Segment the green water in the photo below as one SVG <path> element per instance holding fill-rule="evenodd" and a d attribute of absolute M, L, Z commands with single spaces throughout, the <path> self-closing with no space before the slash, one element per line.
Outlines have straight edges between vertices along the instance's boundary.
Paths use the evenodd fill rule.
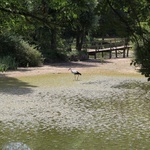
<path fill-rule="evenodd" d="M 133 133 L 129 133 L 129 131 L 123 131 L 119 130 L 118 133 L 114 134 L 112 138 L 111 131 L 107 132 L 97 133 L 92 132 L 92 131 L 88 133 L 85 131 L 75 131 L 77 130 L 71 131 L 60 131 L 52 130 L 44 131 L 39 129 L 36 130 L 38 131 L 30 130 L 27 133 L 23 130 L 17 131 L 13 131 L 13 132 L 9 130 L 5 131 L 5 135 L 1 134 L 1 137 L 3 137 L 3 139 L 0 143 L 7 142 L 8 142 L 8 138 L 11 142 L 14 141 L 21 141 L 25 143 L 31 148 L 37 150 L 89 150 L 97 150 L 101 149 L 108 150 L 114 150 L 118 149 L 125 150 L 131 149 L 134 150 L 138 149 L 139 150 L 148 150 L 150 145 L 149 144 L 149 140 L 143 132 L 131 130 L 132 132 Z"/>
<path fill-rule="evenodd" d="M 41 118 L 37 115 L 33 116 L 33 122 L 32 121 L 25 123 L 23 119 L 18 123 L 12 120 L 10 121 L 3 119 L 0 123 L 0 149 L 2 149 L 3 145 L 10 142 L 22 142 L 28 145 L 33 150 L 149 150 L 150 148 L 150 84 L 144 81 L 124 79 L 120 78 L 118 82 L 118 77 L 112 78 L 102 77 L 102 79 L 97 78 L 97 79 L 90 81 L 80 81 L 75 83 L 79 87 L 63 88 L 56 88 L 51 94 L 49 87 L 46 87 L 44 91 L 35 92 L 34 96 L 37 96 L 38 100 L 42 99 L 44 101 L 50 100 L 48 104 L 52 105 L 53 102 L 53 107 L 47 107 L 50 109 L 61 106 L 56 113 L 54 108 L 54 116 L 47 118 Z M 43 106 L 42 112 L 49 113 Z M 60 96 L 61 98 L 57 105 L 55 107 L 55 101 L 59 100 Z M 31 115 L 27 111 L 27 115 Z M 51 121 L 47 123 L 48 119 Z M 29 98 L 32 95 L 28 95 Z"/>

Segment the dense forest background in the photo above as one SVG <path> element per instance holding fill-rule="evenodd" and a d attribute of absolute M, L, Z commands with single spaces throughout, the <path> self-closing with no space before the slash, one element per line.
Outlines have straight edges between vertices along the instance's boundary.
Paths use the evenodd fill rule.
<path fill-rule="evenodd" d="M 101 38 L 101 39 L 114 37 L 125 38 L 131 41 L 134 45 L 135 58 L 132 63 L 135 65 L 139 64 L 141 68 L 140 70 L 142 74 L 150 80 L 150 4 L 149 0 L 73 0 L 1 0 L 0 5 L 0 70 L 3 71 L 9 69 L 15 69 L 19 66 L 39 66 L 47 62 L 65 61 L 69 60 L 72 56 L 76 55 L 82 60 L 86 54 L 84 47 L 84 43 L 90 42 L 96 38 Z"/>

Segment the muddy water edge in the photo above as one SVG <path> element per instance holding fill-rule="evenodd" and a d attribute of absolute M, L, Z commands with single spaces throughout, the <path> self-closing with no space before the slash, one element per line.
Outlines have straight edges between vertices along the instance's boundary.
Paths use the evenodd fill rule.
<path fill-rule="evenodd" d="M 150 85 L 146 80 L 146 79 L 139 76 L 117 75 L 107 74 L 109 75 L 91 74 L 85 74 L 80 77 L 78 81 L 74 81 L 73 75 L 66 73 L 60 74 L 49 74 L 33 76 L 20 77 L 16 78 L 12 77 L 2 77 L 0 83 L 0 149 L 8 143 L 15 142 L 21 142 L 29 146 L 33 150 L 93 150 L 117 150 L 148 150 L 150 146 Z"/>

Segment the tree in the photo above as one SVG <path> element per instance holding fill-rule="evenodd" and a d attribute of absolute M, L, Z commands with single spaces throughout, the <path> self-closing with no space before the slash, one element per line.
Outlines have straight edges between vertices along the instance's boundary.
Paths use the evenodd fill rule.
<path fill-rule="evenodd" d="M 126 25 L 122 22 L 120 20 L 119 16 L 117 15 L 116 14 L 108 4 L 109 3 L 105 0 L 103 0 L 99 2 L 95 10 L 96 12 L 99 17 L 98 27 L 96 31 L 94 32 L 93 32 L 95 36 L 104 38 L 105 37 L 128 37 L 130 36 L 130 32 L 127 29 Z M 120 9 L 117 8 L 117 13 L 121 16 L 126 17 L 126 13 Z"/>
<path fill-rule="evenodd" d="M 76 40 L 76 50 L 81 51 L 83 42 L 85 37 L 93 28 L 96 22 L 97 14 L 100 18 L 99 25 L 99 30 L 101 30 L 101 36 L 106 35 L 108 32 L 109 35 L 114 34 L 125 37 L 129 37 L 135 43 L 136 47 L 136 57 L 134 61 L 134 65 L 136 63 L 141 65 L 141 73 L 145 75 L 150 81 L 150 70 L 149 66 L 150 60 L 150 45 L 149 47 L 150 39 L 150 2 L 147 0 L 107 0 L 81 0 L 83 1 L 75 0 L 22 0 L 18 1 L 10 0 L 1 0 L 0 5 L 0 28 L 2 33 L 5 30 L 15 32 L 17 34 L 22 35 L 24 39 L 30 41 L 30 43 L 35 42 L 39 47 L 41 51 L 42 48 L 45 52 L 45 45 L 49 51 L 52 50 L 57 53 L 59 46 L 60 41 L 65 30 L 68 30 L 68 25 L 71 32 L 70 36 L 75 36 Z"/>
<path fill-rule="evenodd" d="M 75 35 L 76 39 L 76 49 L 77 51 L 81 51 L 83 43 L 85 39 L 85 37 L 94 26 L 97 20 L 97 16 L 94 11 L 95 8 L 97 4 L 97 1 L 95 0 L 88 0 L 76 1 L 78 0 L 74 1 L 72 0 L 72 6 L 74 6 L 74 8 L 75 8 L 73 12 L 76 17 L 76 18 L 73 19 L 72 29 Z"/>
<path fill-rule="evenodd" d="M 97 11 L 102 9 L 101 5 L 105 6 L 104 8 L 108 10 L 111 9 L 111 10 L 119 20 L 118 25 L 115 26 L 117 27 L 115 28 L 120 27 L 119 21 L 124 27 L 125 31 L 130 38 L 135 44 L 136 46 L 135 53 L 136 53 L 135 57 L 134 64 L 140 64 L 141 67 L 140 72 L 147 77 L 148 77 L 148 80 L 150 80 L 150 49 L 149 45 L 150 41 L 150 17 L 150 4 L 148 0 L 132 0 L 134 1 L 126 0 L 127 1 L 119 0 L 99 0 L 99 4 L 97 8 Z"/>
<path fill-rule="evenodd" d="M 9 16 L 6 14 L 10 14 L 10 15 L 9 19 L 5 19 L 8 17 L 2 17 L 2 21 L 5 21 L 7 25 L 8 25 L 7 30 L 14 32 L 14 28 L 15 29 L 17 34 L 23 35 L 24 39 L 29 41 L 29 43 L 36 44 L 40 51 L 48 53 L 57 53 L 58 45 L 61 33 L 60 33 L 62 29 L 68 21 L 68 16 L 69 16 L 67 12 L 70 11 L 68 2 L 65 0 L 54 0 L 50 1 L 46 0 L 39 0 L 19 1 L 15 2 L 11 0 L 8 2 L 6 0 L 2 0 L 1 4 L 0 5 L 0 12 L 6 16 Z M 3 23 L 1 26 L 2 28 L 7 26 Z M 20 26 L 16 27 L 18 23 Z M 22 27 L 22 30 L 20 30 L 20 27 Z M 13 26 L 10 25 L 13 23 Z M 20 22 L 17 21 L 20 20 Z"/>

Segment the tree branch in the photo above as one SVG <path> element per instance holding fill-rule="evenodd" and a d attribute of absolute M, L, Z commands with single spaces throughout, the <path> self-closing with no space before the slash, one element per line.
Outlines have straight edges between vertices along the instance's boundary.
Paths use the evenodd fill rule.
<path fill-rule="evenodd" d="M 45 24 L 46 26 L 50 27 L 55 26 L 55 24 L 51 25 L 53 24 L 51 23 L 47 20 L 45 18 L 41 18 L 44 16 L 40 17 L 42 16 L 38 16 L 28 12 L 15 10 L 11 10 L 10 8 L 8 9 L 9 8 L 4 8 L 0 6 L 0 11 L 12 14 L 21 15 L 25 16 L 26 17 L 30 17 L 40 22 Z"/>
<path fill-rule="evenodd" d="M 134 30 L 132 30 L 132 29 L 128 23 L 118 12 L 111 4 L 110 0 L 107 0 L 107 2 L 109 6 L 117 16 L 118 16 L 122 23 L 124 23 L 129 31 L 130 31 L 137 42 L 138 42 L 137 39 L 136 35 L 134 34 Z"/>

